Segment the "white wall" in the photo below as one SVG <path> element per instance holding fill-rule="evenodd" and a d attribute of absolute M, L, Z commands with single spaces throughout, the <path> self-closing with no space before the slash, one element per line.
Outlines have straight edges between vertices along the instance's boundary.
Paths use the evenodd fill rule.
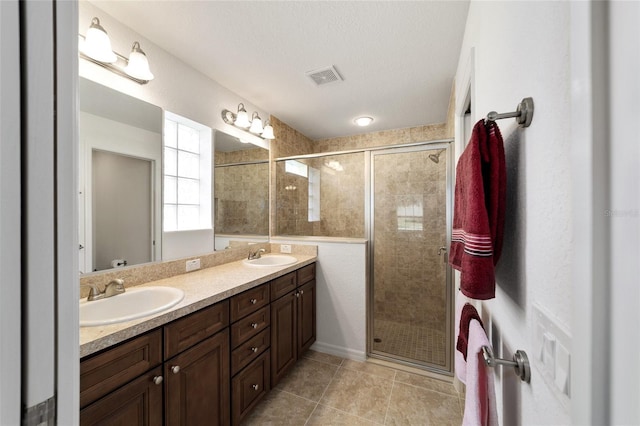
<path fill-rule="evenodd" d="M 367 243 L 363 240 L 354 240 L 350 242 L 331 242 L 309 238 L 290 240 L 282 238 L 272 238 L 271 242 L 280 244 L 317 245 L 318 251 L 316 274 L 317 292 L 317 339 L 312 349 L 351 359 L 364 361 L 366 357 L 366 308 L 367 296 L 366 287 Z"/>
<path fill-rule="evenodd" d="M 519 129 L 513 119 L 498 121 L 504 137 L 507 162 L 508 190 L 507 215 L 503 255 L 498 266 L 496 299 L 483 303 L 483 317 L 489 319 L 494 349 L 508 358 L 515 349 L 526 350 L 533 366 L 531 384 L 520 382 L 510 370 L 496 371 L 496 390 L 501 424 L 570 424 L 568 397 L 560 395 L 538 361 L 534 322 L 534 305 L 544 312 L 555 325 L 571 337 L 571 255 L 572 231 L 570 195 L 570 116 L 569 39 L 570 7 L 568 2 L 489 2 L 471 1 L 456 77 L 456 88 L 466 88 L 470 66 L 472 70 L 473 122 L 483 118 L 489 111 L 512 112 L 523 97 L 533 97 L 535 104 L 533 122 L 529 128 Z"/>

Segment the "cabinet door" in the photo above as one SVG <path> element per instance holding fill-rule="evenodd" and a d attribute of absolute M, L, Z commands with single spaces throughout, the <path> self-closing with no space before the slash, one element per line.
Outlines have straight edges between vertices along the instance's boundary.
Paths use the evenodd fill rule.
<path fill-rule="evenodd" d="M 297 291 L 293 291 L 271 303 L 271 383 L 273 388 L 295 363 L 297 358 L 296 347 L 296 336 L 297 318 L 296 313 Z"/>
<path fill-rule="evenodd" d="M 233 378 L 232 385 L 233 399 L 232 397 L 233 425 L 239 425 L 242 421 L 258 403 L 270 390 L 270 385 L 269 370 L 270 366 L 269 359 L 269 350 L 267 350 Z"/>
<path fill-rule="evenodd" d="M 314 279 L 298 288 L 299 298 L 298 296 L 297 317 L 298 322 L 297 333 L 297 348 L 298 356 L 300 356 L 316 341 L 316 283 Z"/>
<path fill-rule="evenodd" d="M 161 367 L 157 368 L 137 378 L 113 392 L 91 404 L 80 411 L 80 424 L 84 426 L 97 425 L 140 426 L 161 426 L 163 422 L 162 399 L 162 381 L 153 379 L 161 376 L 162 372 Z M 157 380 L 161 383 L 156 384 Z"/>
<path fill-rule="evenodd" d="M 226 425 L 230 422 L 230 400 L 229 389 L 230 385 L 229 370 L 229 337 L 228 328 L 205 340 L 192 348 L 165 362 L 166 393 L 165 398 L 165 413 L 167 425 Z"/>

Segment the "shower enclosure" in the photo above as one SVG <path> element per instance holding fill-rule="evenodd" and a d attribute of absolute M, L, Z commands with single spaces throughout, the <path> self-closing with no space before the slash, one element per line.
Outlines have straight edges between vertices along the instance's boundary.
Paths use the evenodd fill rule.
<path fill-rule="evenodd" d="M 355 238 L 368 240 L 369 255 L 367 327 L 367 356 L 390 360 L 449 375 L 452 369 L 452 304 L 451 273 L 446 261 L 450 238 L 452 197 L 452 150 L 450 141 L 435 141 L 398 146 L 372 147 L 349 151 L 321 153 L 277 159 L 275 168 L 276 236 L 316 236 L 328 238 Z"/>
<path fill-rule="evenodd" d="M 452 340 L 451 312 L 452 306 L 451 271 L 446 261 L 450 238 L 452 164 L 449 143 L 436 144 L 371 151 L 370 267 L 369 338 L 369 356 L 417 366 L 440 373 L 451 374 L 451 356 Z"/>

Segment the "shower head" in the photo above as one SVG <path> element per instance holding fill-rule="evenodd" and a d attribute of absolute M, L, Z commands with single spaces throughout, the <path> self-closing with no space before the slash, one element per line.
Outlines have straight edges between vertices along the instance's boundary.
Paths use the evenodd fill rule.
<path fill-rule="evenodd" d="M 440 150 L 440 151 L 434 154 L 430 154 L 429 157 L 434 163 L 438 164 L 439 162 L 439 158 L 442 153 L 445 150 Z"/>

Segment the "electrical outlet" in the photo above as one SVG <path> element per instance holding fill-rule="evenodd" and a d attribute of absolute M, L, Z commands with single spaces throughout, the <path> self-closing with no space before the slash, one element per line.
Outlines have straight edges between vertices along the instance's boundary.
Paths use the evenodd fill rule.
<path fill-rule="evenodd" d="M 200 264 L 200 259 L 196 259 L 192 260 L 186 261 L 186 272 L 189 272 L 200 269 L 201 265 Z"/>
<path fill-rule="evenodd" d="M 282 244 L 280 247 L 280 252 L 283 253 L 291 253 L 291 245 L 287 244 Z"/>

